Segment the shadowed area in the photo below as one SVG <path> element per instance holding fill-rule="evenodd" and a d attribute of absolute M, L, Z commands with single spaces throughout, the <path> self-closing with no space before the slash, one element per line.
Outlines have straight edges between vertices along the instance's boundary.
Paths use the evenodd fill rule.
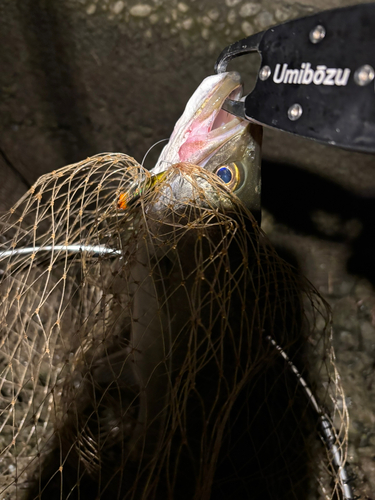
<path fill-rule="evenodd" d="M 322 178 L 293 166 L 264 161 L 262 170 L 263 192 L 262 200 L 263 206 L 273 214 L 278 222 L 291 228 L 300 234 L 310 235 L 325 240 L 347 244 L 352 252 L 347 267 L 349 273 L 362 275 L 375 285 L 375 265 L 373 255 L 373 250 L 375 243 L 375 234 L 373 229 L 375 225 L 375 198 L 362 196 L 349 191 L 329 180 Z"/>

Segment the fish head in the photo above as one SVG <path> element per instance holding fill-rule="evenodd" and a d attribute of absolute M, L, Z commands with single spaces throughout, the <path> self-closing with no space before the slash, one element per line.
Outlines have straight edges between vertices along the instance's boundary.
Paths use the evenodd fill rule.
<path fill-rule="evenodd" d="M 189 100 L 182 115 L 176 123 L 174 130 L 168 143 L 163 150 L 152 173 L 157 174 L 176 164 L 190 164 L 199 166 L 217 175 L 230 191 L 234 193 L 251 212 L 258 218 L 260 213 L 261 180 L 260 175 L 260 154 L 262 131 L 261 127 L 231 115 L 221 108 L 227 97 L 237 100 L 241 98 L 242 92 L 241 76 L 236 72 L 228 72 L 207 77 L 200 85 Z"/>

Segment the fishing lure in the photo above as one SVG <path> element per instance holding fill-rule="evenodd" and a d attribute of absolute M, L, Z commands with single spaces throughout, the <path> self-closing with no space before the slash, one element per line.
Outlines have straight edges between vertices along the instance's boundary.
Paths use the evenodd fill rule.
<path fill-rule="evenodd" d="M 125 210 L 132 206 L 139 200 L 141 196 L 154 189 L 158 184 L 164 180 L 167 174 L 165 171 L 149 176 L 143 181 L 134 186 L 131 186 L 127 191 L 122 193 L 119 195 L 117 207 L 121 210 Z"/>

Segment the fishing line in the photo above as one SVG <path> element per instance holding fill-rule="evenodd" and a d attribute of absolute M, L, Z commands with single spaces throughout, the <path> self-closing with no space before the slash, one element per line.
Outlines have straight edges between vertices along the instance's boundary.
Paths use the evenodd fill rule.
<path fill-rule="evenodd" d="M 169 138 L 165 138 L 158 141 L 149 148 L 145 154 L 141 163 L 142 166 L 144 166 L 144 162 L 145 162 L 147 156 L 152 149 L 159 144 L 165 141 L 169 142 Z"/>

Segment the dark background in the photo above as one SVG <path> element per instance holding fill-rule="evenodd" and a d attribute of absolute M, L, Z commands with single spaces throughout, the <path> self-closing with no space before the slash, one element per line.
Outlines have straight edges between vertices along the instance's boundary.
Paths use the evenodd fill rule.
<path fill-rule="evenodd" d="M 240 38 L 291 18 L 306 15 L 316 10 L 355 3 L 336 0 L 297 3 L 293 1 L 200 0 L 180 2 L 168 0 L 60 0 L 0 0 L 0 210 L 7 209 L 44 173 L 104 151 L 122 151 L 141 161 L 148 148 L 157 141 L 168 137 L 187 100 L 203 78 L 212 73 L 216 58 L 226 45 Z M 375 277 L 375 160 L 373 156 L 352 153 L 327 147 L 279 132 L 265 130 L 263 153 L 263 228 L 281 251 L 296 263 L 333 306 L 334 314 L 334 339 L 339 367 L 351 412 L 349 462 L 357 476 L 356 493 L 371 499 L 375 486 Z M 255 78 L 257 59 L 250 57 L 233 65 L 233 69 L 240 69 L 247 85 Z M 148 157 L 145 165 L 151 168 L 161 149 L 159 145 Z"/>

